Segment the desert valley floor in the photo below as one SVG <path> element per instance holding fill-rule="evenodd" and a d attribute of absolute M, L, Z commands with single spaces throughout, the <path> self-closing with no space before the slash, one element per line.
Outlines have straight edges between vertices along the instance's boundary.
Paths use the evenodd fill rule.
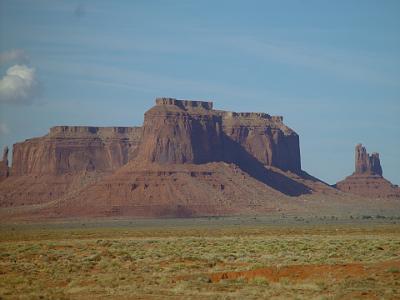
<path fill-rule="evenodd" d="M 8 299 L 206 299 L 399 299 L 400 292 L 400 217 L 362 216 L 349 219 L 332 216 L 316 217 L 303 217 L 282 215 L 273 217 L 218 217 L 183 219 L 111 220 L 80 220 L 52 223 L 3 224 L 0 228 L 0 299 Z"/>

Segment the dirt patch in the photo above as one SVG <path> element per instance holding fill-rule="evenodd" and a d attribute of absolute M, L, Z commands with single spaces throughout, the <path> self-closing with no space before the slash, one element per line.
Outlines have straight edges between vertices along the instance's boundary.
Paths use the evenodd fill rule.
<path fill-rule="evenodd" d="M 399 273 L 395 272 L 389 270 L 400 270 L 400 261 L 390 261 L 388 262 L 383 262 L 372 265 L 366 265 L 359 263 L 328 265 L 324 264 L 318 265 L 293 265 L 278 267 L 280 266 L 274 266 L 252 270 L 232 272 L 222 272 L 209 275 L 210 281 L 214 283 L 223 280 L 234 280 L 240 278 L 247 280 L 251 280 L 255 278 L 264 278 L 269 281 L 277 282 L 284 278 L 292 281 L 315 280 L 339 280 L 366 277 L 371 274 L 376 274 L 383 275 L 389 273 L 399 276 Z"/>
<path fill-rule="evenodd" d="M 367 299 L 376 300 L 383 298 L 371 291 L 354 291 L 349 293 L 346 295 L 344 295 L 340 298 L 343 300 L 363 299 Z"/>

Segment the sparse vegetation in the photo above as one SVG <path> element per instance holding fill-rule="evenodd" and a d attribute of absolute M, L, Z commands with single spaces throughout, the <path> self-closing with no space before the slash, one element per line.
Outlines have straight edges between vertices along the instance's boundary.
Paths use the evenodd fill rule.
<path fill-rule="evenodd" d="M 160 226 L 136 227 L 93 227 L 87 224 L 76 228 L 55 228 L 51 226 L 41 227 L 2 228 L 0 242 L 0 298 L 51 298 L 56 299 L 105 297 L 118 299 L 122 297 L 162 298 L 166 297 L 191 298 L 198 296 L 204 298 L 247 298 L 254 299 L 275 297 L 305 299 L 316 297 L 340 298 L 346 296 L 356 298 L 365 292 L 379 298 L 400 298 L 400 262 L 400 229 L 398 225 L 354 226 L 283 227 L 275 226 L 226 226 L 215 228 L 197 226 L 175 227 Z M 298 277 L 279 275 L 264 276 L 261 272 L 249 277 L 247 272 L 272 267 L 284 274 L 287 267 L 318 265 L 328 266 L 344 264 L 360 266 L 367 271 L 358 274 L 353 270 L 332 280 L 327 273 L 309 277 L 300 272 Z M 223 272 L 238 272 L 238 277 L 213 282 L 209 276 Z"/>

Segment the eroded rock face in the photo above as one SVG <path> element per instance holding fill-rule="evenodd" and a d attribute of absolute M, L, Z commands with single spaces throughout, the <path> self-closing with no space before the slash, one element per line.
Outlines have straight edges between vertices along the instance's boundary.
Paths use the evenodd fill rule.
<path fill-rule="evenodd" d="M 113 212 L 140 216 L 220 214 L 243 211 L 250 205 L 257 203 L 265 209 L 263 200 L 312 193 L 316 186 L 333 190 L 325 184 L 307 178 L 301 171 L 299 143 L 298 135 L 284 124 L 282 118 L 262 113 L 239 113 L 214 110 L 212 102 L 180 100 L 169 98 L 157 98 L 155 106 L 146 112 L 143 127 L 99 127 L 59 126 L 51 128 L 49 134 L 39 138 L 34 138 L 14 145 L 11 176 L 0 184 L 0 207 L 29 206 L 51 202 L 64 207 L 60 209 L 53 207 L 52 212 L 62 216 L 64 210 L 79 215 L 94 213 L 107 215 Z M 96 204 L 104 207 L 95 210 Z M 88 206 L 81 211 L 81 204 Z"/>
<path fill-rule="evenodd" d="M 136 127 L 94 127 L 72 126 L 57 126 L 50 129 L 50 133 L 43 137 L 30 139 L 23 142 L 15 144 L 13 148 L 13 162 L 11 170 L 11 176 L 18 176 L 32 174 L 51 174 L 56 175 L 86 171 L 112 171 L 124 165 L 134 154 L 140 139 L 141 129 Z"/>
<path fill-rule="evenodd" d="M 362 146 L 362 143 L 355 146 L 355 172 L 350 176 L 339 182 L 335 186 L 341 191 L 350 193 L 371 198 L 400 198 L 400 189 L 382 176 L 383 172 L 380 162 L 379 154 L 377 153 L 368 154 L 366 148 Z"/>
<path fill-rule="evenodd" d="M 367 153 L 366 148 L 361 145 L 363 144 L 357 144 L 355 150 L 355 174 L 369 174 L 378 175 L 382 176 L 382 169 L 380 164 L 379 153 L 375 152 L 370 155 Z"/>
<path fill-rule="evenodd" d="M 264 165 L 277 167 L 283 170 L 297 172 L 301 171 L 299 140 L 298 135 L 283 123 L 283 118 L 262 113 L 238 113 L 213 110 L 212 102 L 178 100 L 170 98 L 158 98 L 155 106 L 145 113 L 142 140 L 139 149 L 138 159 L 158 163 L 204 163 L 216 161 L 222 161 L 238 163 L 243 160 L 243 156 L 250 155 Z"/>
<path fill-rule="evenodd" d="M 0 181 L 7 178 L 9 175 L 9 171 L 8 154 L 9 150 L 7 146 L 6 146 L 3 151 L 3 154 L 2 159 L 0 162 Z"/>
<path fill-rule="evenodd" d="M 170 98 L 157 98 L 155 106 L 145 113 L 142 137 L 138 152 L 138 160 L 151 162 L 177 164 L 184 163 L 193 163 L 198 164 L 222 160 L 222 121 L 220 116 L 216 115 L 213 111 L 211 102 L 191 101 L 182 101 Z"/>
<path fill-rule="evenodd" d="M 276 117 L 263 113 L 238 113 L 213 110 L 212 102 L 180 100 L 168 98 L 157 98 L 155 106 L 146 112 L 143 127 L 104 127 L 58 126 L 51 128 L 49 134 L 43 137 L 29 139 L 13 146 L 13 161 L 11 172 L 13 176 L 32 174 L 64 174 L 85 171 L 111 171 L 117 169 L 135 157 L 141 161 L 172 164 L 187 163 L 199 164 L 217 161 L 237 162 L 241 160 L 244 153 L 253 157 L 262 164 L 296 172 L 301 170 L 299 143 L 299 137 L 295 132 L 283 124 L 282 117 Z"/>
<path fill-rule="evenodd" d="M 301 166 L 299 142 L 299 136 L 292 130 L 283 123 L 283 118 L 279 116 L 273 116 L 263 113 L 243 113 L 221 112 L 223 123 L 223 129 L 226 136 L 239 144 L 249 153 L 264 165 L 273 166 L 285 171 L 289 170 L 295 172 L 301 171 Z M 231 155 L 232 153 L 229 149 L 225 149 L 226 155 Z"/>
<path fill-rule="evenodd" d="M 84 188 L 87 184 L 113 172 L 128 162 L 128 160 L 135 156 L 141 133 L 141 127 L 95 127 L 73 126 L 58 126 L 50 129 L 50 133 L 42 137 L 30 139 L 14 145 L 13 150 L 13 163 L 11 169 L 10 176 L 2 181 L 0 185 L 0 207 L 21 206 L 39 204 L 57 200 L 70 193 L 75 193 Z"/>

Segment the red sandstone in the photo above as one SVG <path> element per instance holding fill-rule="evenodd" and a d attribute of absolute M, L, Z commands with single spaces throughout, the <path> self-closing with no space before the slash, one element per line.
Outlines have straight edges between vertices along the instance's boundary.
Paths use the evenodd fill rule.
<path fill-rule="evenodd" d="M 293 198 L 304 195 L 322 195 L 337 198 L 340 192 L 301 170 L 299 136 L 283 123 L 283 118 L 262 113 L 239 113 L 214 110 L 212 102 L 178 100 L 171 98 L 157 98 L 155 106 L 145 113 L 143 127 L 101 127 L 59 126 L 51 128 L 49 133 L 42 137 L 30 139 L 14 145 L 12 167 L 8 167 L 7 148 L 0 163 L 0 207 L 12 210 L 14 215 L 35 215 L 49 217 L 99 216 L 140 216 L 144 217 L 222 215 L 262 213 L 279 210 L 283 207 L 294 209 Z M 360 144 L 356 149 L 356 173 L 336 185 L 342 191 L 370 197 L 397 197 L 399 190 L 383 178 L 378 154 L 368 155 Z"/>

